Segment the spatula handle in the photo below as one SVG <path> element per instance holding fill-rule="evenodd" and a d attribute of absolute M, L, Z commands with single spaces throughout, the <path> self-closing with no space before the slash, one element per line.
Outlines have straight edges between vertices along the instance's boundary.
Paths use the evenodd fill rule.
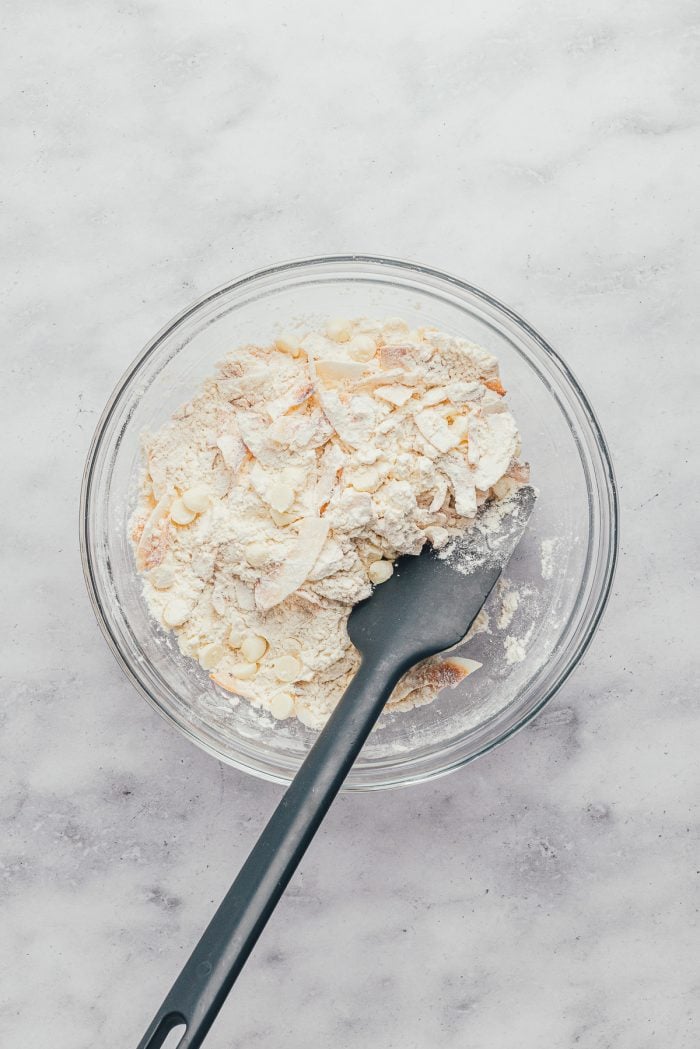
<path fill-rule="evenodd" d="M 138 1049 L 159 1049 L 172 1029 L 185 1023 L 186 1030 L 176 1049 L 198 1049 L 267 922 L 405 668 L 389 658 L 371 663 L 363 662 L 265 828 L 233 884 L 139 1044 Z"/>

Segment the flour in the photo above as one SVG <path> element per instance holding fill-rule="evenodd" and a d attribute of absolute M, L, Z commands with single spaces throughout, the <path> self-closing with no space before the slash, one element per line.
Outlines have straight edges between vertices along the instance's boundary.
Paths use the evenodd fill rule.
<path fill-rule="evenodd" d="M 499 630 L 503 630 L 509 627 L 518 608 L 520 603 L 520 593 L 516 590 L 509 589 L 501 583 L 501 602 L 500 609 L 496 624 Z"/>
<path fill-rule="evenodd" d="M 244 347 L 228 355 L 192 402 L 183 405 L 159 432 L 144 436 L 144 468 L 131 536 L 149 610 L 162 625 L 176 634 L 180 650 L 210 672 L 211 682 L 237 703 L 239 696 L 282 719 L 293 715 L 311 728 L 321 728 L 356 671 L 360 660 L 345 630 L 350 609 L 390 576 L 399 554 L 418 554 L 426 542 L 447 552 L 473 526 L 495 533 L 511 496 L 528 475 L 517 459 L 520 449 L 516 424 L 507 408 L 495 358 L 469 342 L 429 329 L 411 330 L 402 321 L 379 322 L 334 322 L 323 332 L 281 336 L 272 345 Z M 431 701 L 442 688 L 455 685 L 479 665 L 450 656 L 425 662 L 403 678 L 389 704 L 407 707 Z M 489 629 L 484 617 L 475 629 Z"/>
<path fill-rule="evenodd" d="M 544 580 L 548 580 L 552 578 L 554 570 L 554 565 L 555 539 L 545 539 L 541 541 L 541 575 Z"/>
<path fill-rule="evenodd" d="M 438 554 L 439 558 L 448 562 L 453 569 L 468 576 L 480 568 L 490 566 L 501 568 L 512 552 L 514 529 L 517 534 L 517 522 L 521 517 L 521 508 L 517 495 L 529 473 L 528 467 L 519 464 L 510 468 L 511 476 L 505 477 L 486 494 L 480 493 L 477 497 L 477 510 L 468 530 L 452 537 Z M 504 527 L 505 517 L 511 517 L 510 527 Z"/>
<path fill-rule="evenodd" d="M 521 639 L 511 635 L 507 635 L 504 640 L 504 647 L 506 663 L 510 665 L 521 662 L 525 659 L 527 652 L 527 648 L 525 642 Z"/>

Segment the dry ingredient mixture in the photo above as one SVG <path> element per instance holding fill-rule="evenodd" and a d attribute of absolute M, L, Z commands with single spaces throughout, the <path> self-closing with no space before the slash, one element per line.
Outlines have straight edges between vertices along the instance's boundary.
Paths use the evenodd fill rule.
<path fill-rule="evenodd" d="M 380 323 L 363 320 L 331 322 L 325 330 L 283 335 L 270 345 L 247 345 L 226 357 L 196 398 L 181 407 L 159 432 L 144 436 L 145 464 L 130 532 L 148 606 L 157 620 L 176 635 L 181 652 L 197 660 L 217 685 L 282 719 L 294 716 L 311 728 L 321 729 L 358 666 L 359 658 L 345 631 L 350 608 L 393 574 L 392 562 L 401 554 L 418 554 L 426 542 L 440 549 L 471 526 L 480 504 L 505 498 L 527 478 L 527 467 L 519 463 L 519 434 L 506 402 L 495 357 L 473 343 L 432 329 L 412 330 L 400 319 Z M 455 685 L 481 664 L 455 657 L 435 657 L 409 672 L 397 687 L 389 705 L 408 707 L 431 701 L 443 687 Z"/>

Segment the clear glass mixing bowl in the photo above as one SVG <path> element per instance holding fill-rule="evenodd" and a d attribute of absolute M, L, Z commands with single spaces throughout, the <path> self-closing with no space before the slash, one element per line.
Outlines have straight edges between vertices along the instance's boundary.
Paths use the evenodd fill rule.
<path fill-rule="evenodd" d="M 484 663 L 482 669 L 426 707 L 383 715 L 346 783 L 349 789 L 374 789 L 421 781 L 456 769 L 512 735 L 545 705 L 578 663 L 591 640 L 609 595 L 617 551 L 618 510 L 615 481 L 605 440 L 584 393 L 562 360 L 521 318 L 488 295 L 451 276 L 418 265 L 369 256 L 337 256 L 280 264 L 241 278 L 215 290 L 175 318 L 152 339 L 119 382 L 100 419 L 87 460 L 81 500 L 81 546 L 86 581 L 99 624 L 120 665 L 143 696 L 186 735 L 216 757 L 247 772 L 282 783 L 291 779 L 316 735 L 295 720 L 277 722 L 242 701 L 233 703 L 149 616 L 132 559 L 127 528 L 139 465 L 141 432 L 161 426 L 230 350 L 249 341 L 266 340 L 297 319 L 320 324 L 337 316 L 401 317 L 414 326 L 431 325 L 481 344 L 496 355 L 540 495 L 530 527 L 506 571 L 508 587 L 519 592 L 519 606 L 507 627 L 502 593 L 494 593 L 488 602 L 489 628 L 466 643 L 464 653 Z"/>

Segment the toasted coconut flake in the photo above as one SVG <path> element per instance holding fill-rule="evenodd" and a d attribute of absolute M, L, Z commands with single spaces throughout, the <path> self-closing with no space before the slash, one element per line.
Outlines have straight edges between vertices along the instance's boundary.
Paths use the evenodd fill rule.
<path fill-rule="evenodd" d="M 461 427 L 451 427 L 441 412 L 434 409 L 427 409 L 416 414 L 415 419 L 416 425 L 423 436 L 427 440 L 441 452 L 447 452 L 458 445 L 462 437 Z"/>
<path fill-rule="evenodd" d="M 365 395 L 358 395 L 350 401 L 349 405 L 345 405 L 336 391 L 327 389 L 318 391 L 319 401 L 328 420 L 342 441 L 352 447 L 359 448 L 371 440 L 377 423 L 377 415 L 380 410 L 372 398 Z"/>
<path fill-rule="evenodd" d="M 431 387 L 421 398 L 421 404 L 426 407 L 430 407 L 442 403 L 446 402 L 448 398 L 446 390 L 442 387 Z"/>
<path fill-rule="evenodd" d="M 448 491 L 448 482 L 446 478 L 440 475 L 437 480 L 437 485 L 431 502 L 429 508 L 429 513 L 435 513 L 441 509 Z"/>
<path fill-rule="evenodd" d="M 136 552 L 136 559 L 137 565 L 141 571 L 147 570 L 155 567 L 162 562 L 169 543 L 169 522 L 167 518 L 172 500 L 172 495 L 168 494 L 160 499 L 148 518 L 141 533 Z"/>
<path fill-rule="evenodd" d="M 365 363 L 347 360 L 318 359 L 315 363 L 316 372 L 319 379 L 323 381 L 332 383 L 359 379 L 363 374 L 366 368 Z"/>
<path fill-rule="evenodd" d="M 439 464 L 441 469 L 450 480 L 455 500 L 455 509 L 460 516 L 471 517 L 476 514 L 477 508 L 474 476 L 462 457 L 456 453 L 443 458 Z"/>
<path fill-rule="evenodd" d="M 359 380 L 351 384 L 351 390 L 358 390 L 364 388 L 370 388 L 380 385 L 386 385 L 392 383 L 395 379 L 405 384 L 408 374 L 402 368 L 389 371 L 373 371 L 365 375 Z"/>
<path fill-rule="evenodd" d="M 247 452 L 246 446 L 238 434 L 226 433 L 220 435 L 216 441 L 216 445 L 220 452 L 227 467 L 235 473 L 237 472 L 246 456 Z"/>
<path fill-rule="evenodd" d="M 479 460 L 474 469 L 474 484 L 485 492 L 503 476 L 518 451 L 518 432 L 513 417 L 509 414 L 489 414 L 482 417 L 477 426 L 477 438 L 480 448 Z"/>
<path fill-rule="evenodd" d="M 211 673 L 209 676 L 212 681 L 226 691 L 251 701 L 255 698 L 254 694 L 250 691 L 246 692 L 245 687 L 244 679 L 236 677 L 230 672 L 225 670 L 217 669 L 216 673 Z"/>
<path fill-rule="evenodd" d="M 436 689 L 454 688 L 467 676 L 480 668 L 482 664 L 470 659 L 452 656 L 440 662 L 428 665 L 425 669 L 425 681 Z"/>
<path fill-rule="evenodd" d="M 244 396 L 244 387 L 242 381 L 238 379 L 233 379 L 221 378 L 216 380 L 216 385 L 221 397 L 228 402 L 232 402 L 241 398 Z"/>
<path fill-rule="evenodd" d="M 135 522 L 131 528 L 130 537 L 133 544 L 137 546 L 143 534 L 147 520 L 149 515 L 147 514 Z"/>
<path fill-rule="evenodd" d="M 320 514 L 326 508 L 336 485 L 339 473 L 345 461 L 346 457 L 338 446 L 334 444 L 329 446 L 323 455 L 320 462 L 317 482 L 314 497 L 314 503 Z"/>
<path fill-rule="evenodd" d="M 314 409 L 307 414 L 294 413 L 280 417 L 271 426 L 269 430 L 269 437 L 277 444 L 298 451 L 305 449 L 312 449 L 323 446 L 333 434 L 333 429 L 326 417 L 320 410 Z"/>
<path fill-rule="evenodd" d="M 279 604 L 302 586 L 313 567 L 326 540 L 329 530 L 329 522 L 323 518 L 314 517 L 304 519 L 299 523 L 296 543 L 274 576 L 262 579 L 256 586 L 255 597 L 258 608 L 268 610 Z"/>
<path fill-rule="evenodd" d="M 507 392 L 501 383 L 499 378 L 491 378 L 493 379 L 483 380 L 483 385 L 500 396 L 505 396 L 506 392 Z"/>
<path fill-rule="evenodd" d="M 400 384 L 394 384 L 375 387 L 374 396 L 397 407 L 401 407 L 409 401 L 413 394 L 413 389 Z"/>
<path fill-rule="evenodd" d="M 505 475 L 506 477 L 511 478 L 521 484 L 527 484 L 530 479 L 530 467 L 529 463 L 520 463 L 514 460 L 510 465 Z"/>
<path fill-rule="evenodd" d="M 381 368 L 400 368 L 405 369 L 415 365 L 414 355 L 414 347 L 399 344 L 395 345 L 389 344 L 383 344 L 379 351 L 379 357 Z"/>
<path fill-rule="evenodd" d="M 270 447 L 267 433 L 269 425 L 262 417 L 253 412 L 239 412 L 237 419 L 242 440 L 253 456 L 265 465 L 274 465 L 275 456 Z"/>
<path fill-rule="evenodd" d="M 284 415 L 291 410 L 298 407 L 308 401 L 313 395 L 315 389 L 313 383 L 307 382 L 290 390 L 283 396 L 266 403 L 266 410 L 273 421 Z"/>
<path fill-rule="evenodd" d="M 464 677 L 480 669 L 484 664 L 475 660 L 463 657 L 451 656 L 445 661 L 460 671 L 462 676 L 460 680 Z"/>
<path fill-rule="evenodd" d="M 305 589 L 302 588 L 296 591 L 296 597 L 316 607 L 320 607 L 322 603 L 318 595 Z"/>
<path fill-rule="evenodd" d="M 463 404 L 481 400 L 483 396 L 483 385 L 477 381 L 466 382 L 462 381 L 455 381 L 448 384 L 445 389 L 448 398 L 454 404 Z"/>

